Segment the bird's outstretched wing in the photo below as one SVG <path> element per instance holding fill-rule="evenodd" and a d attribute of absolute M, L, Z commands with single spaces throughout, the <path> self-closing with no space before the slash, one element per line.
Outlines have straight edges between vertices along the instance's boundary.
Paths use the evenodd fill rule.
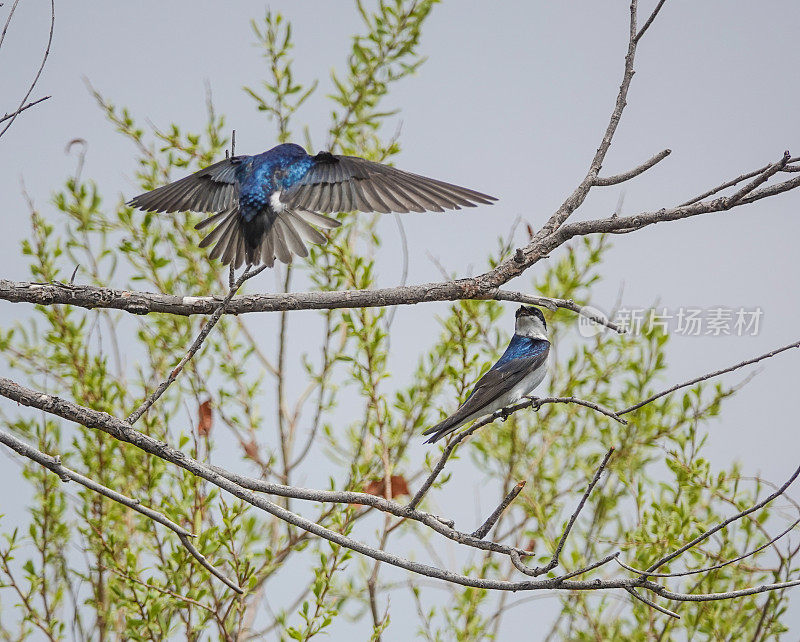
<path fill-rule="evenodd" d="M 393 212 L 399 213 L 433 211 L 441 212 L 447 209 L 460 209 L 464 207 L 473 207 L 480 203 L 491 204 L 496 198 L 476 191 L 414 174 L 356 157 L 338 155 L 322 152 L 313 157 L 315 163 L 299 181 L 281 193 L 280 200 L 289 207 L 326 213 L 355 211 L 388 213 Z"/>
<path fill-rule="evenodd" d="M 477 417 L 481 411 L 497 401 L 499 397 L 512 389 L 522 381 L 524 377 L 545 364 L 549 354 L 549 343 L 544 346 L 542 350 L 528 357 L 519 357 L 493 367 L 478 381 L 467 400 L 457 409 L 455 413 L 440 423 L 426 430 L 422 435 L 433 435 L 424 443 L 432 443 L 453 431 L 471 419 Z"/>
<path fill-rule="evenodd" d="M 127 205 L 147 211 L 164 212 L 196 211 L 194 212 L 223 212 L 233 207 L 238 200 L 238 185 L 235 174 L 237 168 L 247 157 L 238 156 L 222 160 L 188 176 L 133 198 Z"/>

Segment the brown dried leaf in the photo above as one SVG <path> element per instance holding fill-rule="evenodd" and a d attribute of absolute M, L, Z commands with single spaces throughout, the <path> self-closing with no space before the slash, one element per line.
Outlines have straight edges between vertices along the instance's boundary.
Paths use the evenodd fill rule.
<path fill-rule="evenodd" d="M 259 457 L 258 446 L 256 442 L 251 440 L 242 446 L 246 455 L 251 459 L 258 461 Z"/>
<path fill-rule="evenodd" d="M 393 498 L 402 495 L 411 495 L 404 476 L 400 475 L 391 475 L 391 495 Z M 378 479 L 374 479 L 368 482 L 364 489 L 365 493 L 382 497 L 386 496 L 386 490 L 385 477 Z"/>
<path fill-rule="evenodd" d="M 213 422 L 213 417 L 212 404 L 210 398 L 200 404 L 198 411 L 199 417 L 197 431 L 200 436 L 207 437 L 210 433 Z"/>
<path fill-rule="evenodd" d="M 529 239 L 532 240 L 535 234 L 531 224 L 526 222 L 526 229 L 529 236 Z"/>

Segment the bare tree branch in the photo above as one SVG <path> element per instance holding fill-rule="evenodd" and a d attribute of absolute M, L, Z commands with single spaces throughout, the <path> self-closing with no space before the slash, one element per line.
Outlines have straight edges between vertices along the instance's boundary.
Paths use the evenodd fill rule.
<path fill-rule="evenodd" d="M 676 601 L 685 602 L 698 602 L 727 600 L 771 591 L 775 591 L 800 585 L 800 580 L 780 582 L 765 584 L 750 588 L 725 592 L 705 594 L 701 593 L 697 594 L 681 593 L 671 591 L 657 584 L 648 582 L 641 586 L 664 598 Z"/>
<path fill-rule="evenodd" d="M 419 522 L 446 537 L 461 544 L 483 550 L 506 554 L 516 551 L 523 556 L 531 555 L 528 551 L 490 541 L 456 530 L 453 522 L 431 514 L 413 509 L 381 496 L 351 491 L 330 491 L 289 486 L 246 477 L 217 467 L 212 467 L 215 472 L 244 488 L 273 495 L 309 501 L 329 503 L 338 503 L 367 506 L 403 519 L 408 519 Z"/>
<path fill-rule="evenodd" d="M 49 56 L 54 32 L 55 15 L 54 0 L 50 1 L 51 16 L 48 40 L 44 54 L 39 68 L 25 95 L 21 100 L 17 108 L 10 116 L 9 121 L 0 132 L 0 138 L 9 129 L 19 114 L 26 109 L 25 105 L 40 77 Z M 17 0 L 12 7 L 11 12 L 4 27 L 0 40 L 0 46 L 5 37 L 7 29 L 14 11 L 18 4 Z"/>
<path fill-rule="evenodd" d="M 602 233 L 629 233 L 655 223 L 680 220 L 704 214 L 722 212 L 786 192 L 800 187 L 800 176 L 760 189 L 755 189 L 776 173 L 788 169 L 788 163 L 797 161 L 784 155 L 778 162 L 765 166 L 758 171 L 743 175 L 710 191 L 715 192 L 749 178 L 757 178 L 733 195 L 708 201 L 693 200 L 683 205 L 624 217 L 616 216 L 561 225 L 576 207 L 569 209 L 581 192 L 577 192 L 566 201 L 525 248 L 518 249 L 514 256 L 490 271 L 475 277 L 425 284 L 368 290 L 308 292 L 280 294 L 257 294 L 234 297 L 225 311 L 234 315 L 252 312 L 329 309 L 407 305 L 426 302 L 471 299 L 494 299 L 571 310 L 617 331 L 621 329 L 602 317 L 570 300 L 541 297 L 500 289 L 501 285 L 512 279 L 574 237 Z M 212 314 L 222 301 L 221 297 L 194 297 L 130 291 L 56 283 L 35 283 L 0 280 L 0 299 L 44 305 L 67 304 L 88 308 L 104 308 L 119 309 L 135 314 L 158 312 L 182 315 Z"/>
<path fill-rule="evenodd" d="M 625 217 L 612 216 L 607 218 L 577 222 L 563 226 L 554 234 L 544 239 L 536 250 L 547 254 L 574 237 L 603 233 L 630 233 L 659 222 L 676 221 L 704 214 L 722 212 L 797 188 L 800 184 L 800 176 L 766 188 L 757 189 L 754 181 L 732 196 L 670 208 L 663 208 L 654 212 L 645 212 Z M 781 168 L 783 160 L 771 165 L 759 175 L 757 184 L 761 184 Z"/>
<path fill-rule="evenodd" d="M 30 108 L 52 97 L 53 96 L 43 96 L 45 97 L 30 102 L 19 108 L 15 111 L 10 113 L 6 113 L 4 116 L 0 117 L 0 123 L 12 118 L 16 117 L 17 115 Z"/>
<path fill-rule="evenodd" d="M 617 413 L 619 415 L 623 415 L 634 411 L 660 398 L 678 390 L 721 375 L 772 357 L 790 349 L 800 347 L 800 341 L 798 341 L 754 358 L 743 361 L 727 368 L 703 375 L 683 383 L 677 384 L 638 403 Z"/>
<path fill-rule="evenodd" d="M 619 327 L 586 307 L 580 306 L 571 300 L 536 296 L 519 292 L 496 289 L 483 293 L 472 285 L 474 278 L 456 281 L 368 290 L 297 292 L 282 294 L 249 294 L 234 297 L 225 309 L 226 314 L 238 315 L 248 313 L 308 310 L 345 309 L 369 307 L 383 307 L 437 301 L 451 301 L 469 299 L 509 301 L 529 305 L 539 305 L 552 310 L 563 308 L 577 313 L 620 333 Z M 155 312 L 185 316 L 214 313 L 225 298 L 214 296 L 195 297 L 132 291 L 59 283 L 18 282 L 0 279 L 0 299 L 12 302 L 23 302 L 41 305 L 68 304 L 88 309 L 101 308 L 117 309 L 139 315 Z"/>
<path fill-rule="evenodd" d="M 755 177 L 748 183 L 728 198 L 726 204 L 728 208 L 732 207 L 746 196 L 754 191 L 758 187 L 767 181 L 772 176 L 786 167 L 791 157 L 788 149 L 779 161 L 770 165 L 762 172 Z"/>
<path fill-rule="evenodd" d="M 184 453 L 133 428 L 127 422 L 101 412 L 75 404 L 55 396 L 32 390 L 5 378 L 0 378 L 0 395 L 26 406 L 32 407 L 80 424 L 90 429 L 102 431 L 121 441 L 129 443 L 148 453 L 174 464 L 228 492 L 239 499 L 280 519 L 312 534 L 376 560 L 426 576 L 466 586 L 489 589 L 517 591 L 556 588 L 571 590 L 593 590 L 597 588 L 623 588 L 628 585 L 643 586 L 639 579 L 606 580 L 600 585 L 593 581 L 576 581 L 558 582 L 552 579 L 515 582 L 472 577 L 408 560 L 362 543 L 318 524 L 261 497 L 231 481 L 210 467 L 188 456 Z M 477 539 L 481 546 L 489 543 Z"/>
<path fill-rule="evenodd" d="M 598 482 L 614 450 L 613 446 L 607 452 L 596 471 L 594 476 L 583 495 L 575 510 L 572 514 L 553 553 L 549 562 L 544 566 L 532 568 L 528 567 L 522 563 L 518 554 L 512 553 L 510 557 L 515 567 L 526 575 L 537 577 L 550 571 L 559 565 L 559 558 L 571 530 L 586 502 L 591 492 Z"/>
<path fill-rule="evenodd" d="M 767 170 L 770 165 L 766 165 L 758 169 L 741 175 L 733 179 L 727 181 L 716 187 L 712 188 L 701 194 L 679 205 L 679 207 L 684 207 L 704 200 L 709 197 L 752 177 L 756 176 Z"/>
<path fill-rule="evenodd" d="M 74 481 L 89 489 L 131 509 L 168 528 L 177 534 L 182 544 L 197 561 L 213 575 L 229 587 L 238 593 L 243 593 L 242 589 L 213 566 L 192 543 L 190 539 L 196 536 L 162 514 L 141 504 L 139 500 L 132 499 L 100 484 L 62 465 L 59 457 L 52 457 L 30 446 L 5 431 L 0 431 L 0 442 L 22 455 L 41 465 L 57 475 L 65 482 Z"/>
<path fill-rule="evenodd" d="M 651 600 L 641 595 L 634 589 L 630 587 L 626 587 L 626 591 L 636 599 L 653 608 L 660 612 L 680 620 L 680 616 L 676 613 L 660 606 Z"/>
<path fill-rule="evenodd" d="M 654 10 L 648 18 L 645 23 L 635 37 L 635 41 L 637 42 L 641 39 L 652 24 L 658 15 L 666 1 L 667 0 L 660 0 Z"/>
<path fill-rule="evenodd" d="M 589 408 L 614 420 L 623 425 L 627 425 L 627 421 L 619 416 L 620 413 L 617 413 L 596 403 L 574 397 L 544 397 L 540 398 L 534 397 L 527 397 L 528 401 L 515 405 L 508 409 L 514 411 L 530 406 L 534 406 L 536 410 L 543 405 L 548 404 L 574 404 Z"/>
<path fill-rule="evenodd" d="M 769 165 L 763 167 L 741 175 L 703 193 L 681 204 L 681 207 L 693 204 L 735 185 L 744 180 L 751 178 L 760 174 L 768 169 Z M 795 172 L 800 171 L 800 167 L 791 165 L 800 161 L 800 157 L 791 157 L 786 166 L 781 169 L 782 172 Z"/>
<path fill-rule="evenodd" d="M 596 562 L 587 565 L 577 570 L 558 576 L 558 579 L 563 580 L 578 576 L 600 567 L 608 563 L 613 560 L 618 558 L 621 552 L 615 552 L 604 557 Z"/>
<path fill-rule="evenodd" d="M 597 177 L 613 140 L 618 125 L 627 102 L 627 96 L 634 73 L 634 64 L 637 42 L 636 38 L 637 0 L 631 0 L 630 7 L 629 41 L 624 66 L 623 77 L 608 125 L 589 167 L 587 174 L 577 187 L 533 237 L 525 248 L 519 248 L 514 257 L 503 262 L 492 271 L 478 277 L 478 283 L 482 288 L 499 287 L 520 274 L 547 255 L 564 241 L 552 243 L 558 236 L 559 229 L 570 216 L 583 204 Z"/>
<path fill-rule="evenodd" d="M 800 473 L 800 469 L 770 497 L 710 530 L 678 550 L 653 564 L 645 573 L 634 578 L 616 578 L 581 581 L 566 579 L 609 562 L 616 554 L 607 557 L 578 571 L 560 577 L 516 582 L 472 577 L 408 560 L 370 546 L 331 530 L 262 498 L 187 455 L 134 429 L 126 422 L 104 413 L 80 406 L 54 396 L 28 389 L 6 378 L 0 378 L 0 395 L 17 402 L 106 433 L 176 465 L 208 481 L 247 503 L 312 534 L 371 558 L 415 573 L 452 583 L 490 590 L 512 591 L 557 589 L 574 591 L 643 588 L 667 599 L 679 601 L 700 601 L 717 600 L 786 588 L 800 584 L 800 580 L 769 584 L 727 593 L 699 594 L 676 593 L 648 579 L 646 575 L 662 564 L 675 558 L 704 539 L 733 521 L 762 508 L 770 501 L 784 492 Z M 515 565 L 520 564 L 518 550 L 514 549 L 509 554 Z M 444 525 L 440 519 L 433 519 L 432 524 Z M 597 474 L 588 491 L 596 484 Z M 489 543 L 481 540 L 478 548 Z M 600 468 L 606 464 L 609 453 Z M 387 502 L 386 498 L 375 498 Z"/>
<path fill-rule="evenodd" d="M 4 41 L 9 27 L 20 0 L 14 0 L 5 23 L 1 32 L 0 33 L 0 47 L 2 47 Z"/>
<path fill-rule="evenodd" d="M 749 204 L 761 199 L 771 197 L 797 188 L 800 184 L 800 176 L 792 179 L 779 183 L 755 191 L 740 201 L 741 204 Z M 782 171 L 790 170 L 795 171 L 800 170 L 800 167 L 794 167 L 790 168 L 787 166 Z"/>
<path fill-rule="evenodd" d="M 608 177 L 597 177 L 592 185 L 596 186 L 612 186 L 630 180 L 643 173 L 667 157 L 671 153 L 671 149 L 665 149 L 635 168 L 623 173 Z"/>
<path fill-rule="evenodd" d="M 527 483 L 523 480 L 516 484 L 508 494 L 504 498 L 501 503 L 478 529 L 472 533 L 472 536 L 481 539 L 485 537 L 503 513 L 519 494 Z"/>

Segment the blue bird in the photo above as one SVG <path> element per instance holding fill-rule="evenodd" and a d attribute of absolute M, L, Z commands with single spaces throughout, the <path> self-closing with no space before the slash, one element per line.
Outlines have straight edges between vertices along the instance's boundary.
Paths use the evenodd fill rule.
<path fill-rule="evenodd" d="M 311 225 L 331 229 L 341 224 L 321 213 L 360 211 L 390 213 L 437 211 L 492 203 L 496 198 L 472 190 L 410 173 L 360 158 L 321 152 L 311 157 L 300 145 L 286 143 L 254 156 L 241 155 L 227 158 L 186 177 L 133 198 L 128 205 L 147 211 L 160 212 L 196 211 L 215 214 L 195 225 L 198 230 L 216 223 L 216 227 L 199 243 L 202 248 L 214 244 L 210 257 L 235 266 L 265 264 L 273 267 L 275 258 L 284 263 L 291 263 L 292 253 L 305 258 L 309 253 L 303 242 L 324 243 L 327 238 Z"/>
<path fill-rule="evenodd" d="M 515 332 L 505 352 L 486 374 L 481 377 L 464 403 L 448 418 L 422 433 L 431 436 L 425 443 L 433 443 L 471 421 L 491 414 L 517 402 L 534 390 L 545 377 L 550 344 L 546 337 L 546 323 L 542 312 L 534 306 L 520 306 L 516 312 Z"/>

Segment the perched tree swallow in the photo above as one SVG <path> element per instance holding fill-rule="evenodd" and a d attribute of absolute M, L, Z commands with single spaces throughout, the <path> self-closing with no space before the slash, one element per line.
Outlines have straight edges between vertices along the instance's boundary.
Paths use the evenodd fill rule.
<path fill-rule="evenodd" d="M 286 143 L 254 156 L 236 156 L 220 161 L 184 178 L 133 198 L 128 205 L 147 211 L 160 212 L 196 211 L 215 213 L 195 226 L 200 229 L 216 223 L 216 227 L 199 243 L 202 248 L 214 244 L 209 257 L 237 267 L 262 263 L 273 266 L 275 258 L 289 264 L 293 253 L 304 258 L 309 253 L 303 242 L 324 243 L 326 239 L 311 223 L 325 229 L 339 227 L 339 222 L 321 214 L 354 211 L 390 213 L 441 211 L 492 203 L 496 198 L 465 188 L 410 173 L 356 157 L 339 155 L 323 152 L 311 156 L 299 145 Z"/>
<path fill-rule="evenodd" d="M 425 431 L 423 435 L 433 435 L 424 443 L 432 443 L 471 421 L 493 413 L 519 401 L 537 387 L 545 377 L 550 344 L 546 337 L 546 324 L 543 314 L 538 308 L 531 306 L 520 306 L 516 312 L 515 332 L 505 352 L 486 374 L 481 377 L 465 402 L 449 417 L 437 425 Z"/>

